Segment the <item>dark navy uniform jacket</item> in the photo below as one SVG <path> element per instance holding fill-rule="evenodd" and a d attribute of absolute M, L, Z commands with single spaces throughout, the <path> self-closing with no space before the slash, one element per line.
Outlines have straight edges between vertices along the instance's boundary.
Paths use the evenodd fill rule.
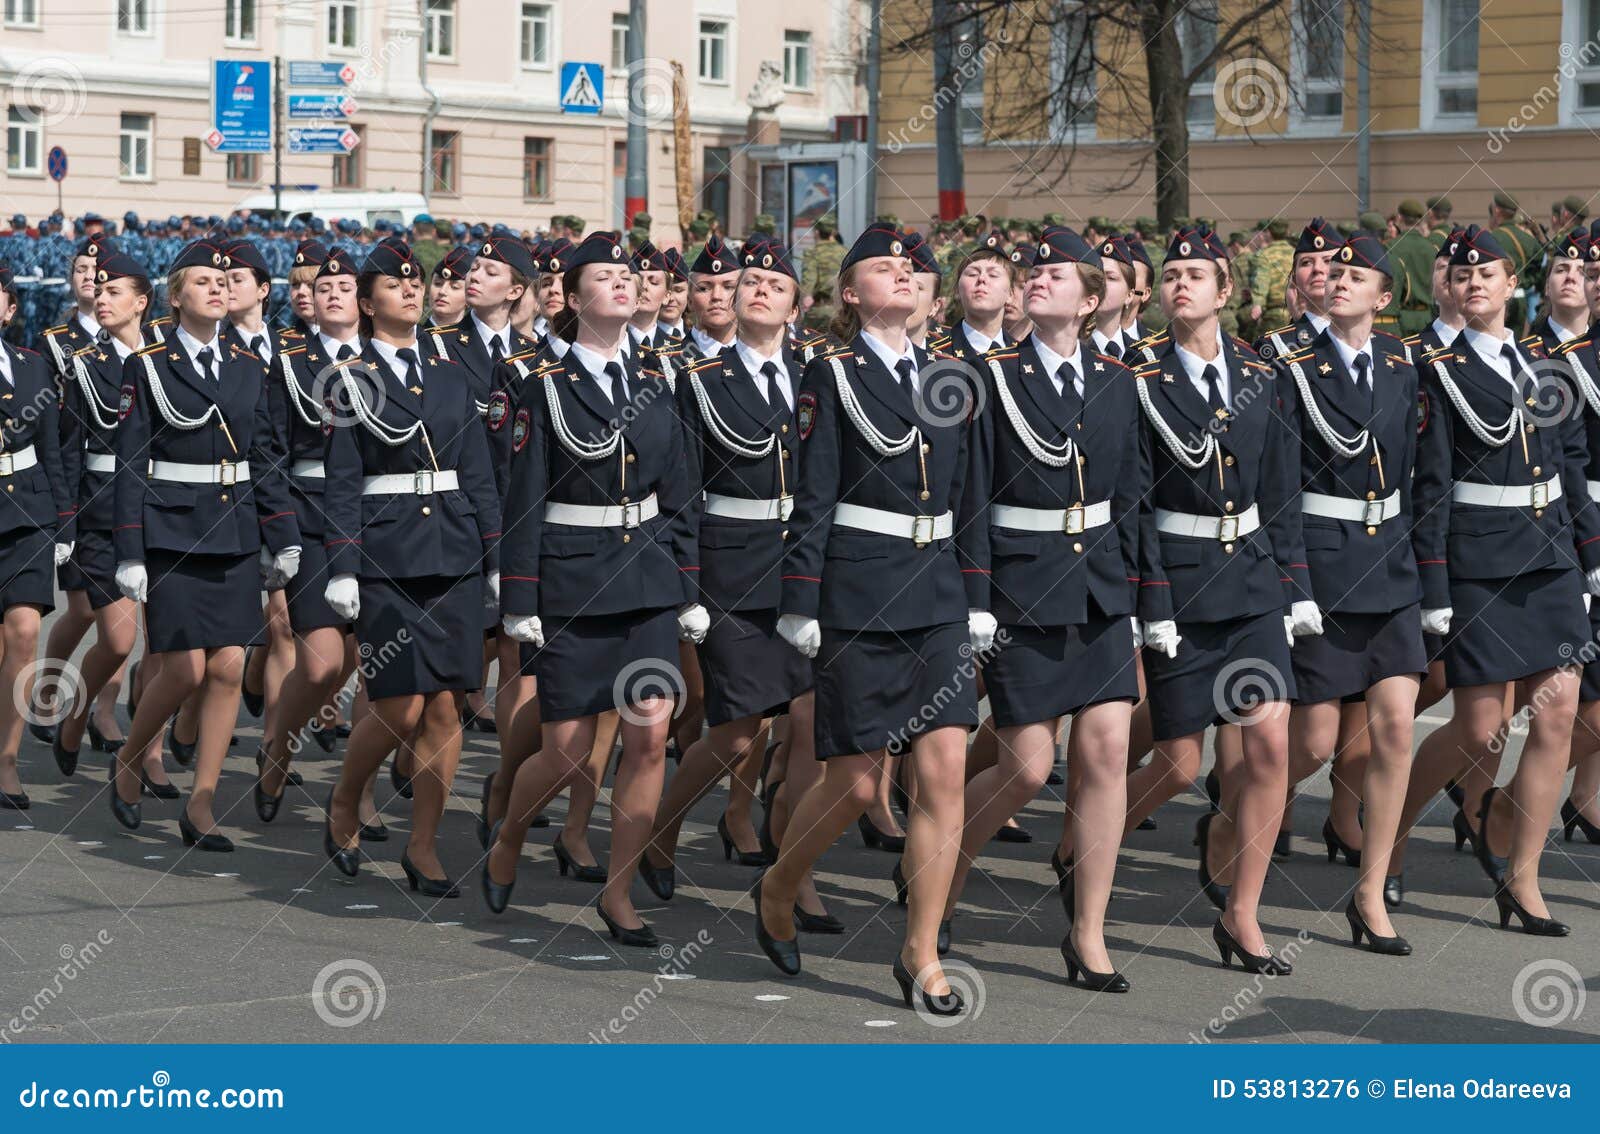
<path fill-rule="evenodd" d="M 965 376 L 934 372 L 928 352 L 913 347 L 921 379 L 919 407 L 860 335 L 848 348 L 815 359 L 807 366 L 796 413 L 803 443 L 802 474 L 790 523 L 789 548 L 783 564 L 781 612 L 812 618 L 833 629 L 887 631 L 965 622 L 969 606 L 954 537 L 935 540 L 920 548 L 910 539 L 832 524 L 834 506 L 845 502 L 908 515 L 936 516 L 955 511 L 955 533 L 963 533 L 962 500 L 968 464 L 970 390 Z M 880 456 L 841 406 L 835 367 L 841 369 L 866 419 L 880 433 L 895 443 L 920 430 L 907 451 L 892 457 Z"/>
<path fill-rule="evenodd" d="M 478 334 L 476 324 L 469 312 L 454 325 L 427 329 L 419 333 L 419 346 L 424 353 L 436 355 L 456 362 L 467 380 L 480 415 L 487 413 L 490 395 L 494 388 L 494 364 L 490 347 Z M 509 345 L 506 357 L 521 355 L 535 348 L 535 342 L 512 327 L 508 327 Z"/>
<path fill-rule="evenodd" d="M 1549 314 L 1539 316 L 1530 329 L 1530 333 L 1538 338 L 1546 353 L 1552 355 L 1560 351 L 1566 344 L 1568 340 L 1564 341 L 1552 323 Z M 1587 337 L 1584 333 L 1577 338 Z"/>
<path fill-rule="evenodd" d="M 1321 334 L 1308 315 L 1303 313 L 1288 325 L 1270 331 L 1258 338 L 1251 348 L 1262 360 L 1271 362 L 1287 354 L 1298 353 L 1310 346 Z"/>
<path fill-rule="evenodd" d="M 721 610 L 771 610 L 780 606 L 781 566 L 791 525 L 782 519 L 748 520 L 706 514 L 700 492 L 754 500 L 774 500 L 797 492 L 800 439 L 794 412 L 787 404 L 769 405 L 764 395 L 765 376 L 749 374 L 735 346 L 728 346 L 719 357 L 702 361 L 676 375 L 677 402 L 687 436 L 688 467 L 700 560 L 699 599 L 708 607 Z M 782 351 L 791 393 L 798 399 L 803 369 L 788 347 Z M 758 458 L 744 455 L 771 444 L 771 452 Z M 704 398 L 717 420 L 710 423 L 700 398 Z M 743 448 L 743 454 L 724 444 L 724 438 Z"/>
<path fill-rule="evenodd" d="M 85 459 L 88 454 L 114 455 L 124 363 L 111 342 L 97 342 L 77 352 L 64 388 L 60 424 L 60 449 L 66 484 L 74 512 L 70 527 L 63 526 L 60 540 L 73 540 L 81 529 L 110 533 L 115 526 L 114 473 L 88 470 Z"/>
<path fill-rule="evenodd" d="M 349 420 L 349 410 L 333 388 L 338 381 L 338 371 L 318 335 L 303 341 L 280 338 L 280 348 L 268 373 L 267 384 L 273 424 L 286 457 L 285 472 L 302 534 L 309 538 L 321 537 L 328 531 L 322 503 L 327 479 L 293 475 L 292 468 L 297 461 L 324 461 L 327 444 L 324 413 L 327 397 L 334 393 L 340 421 Z"/>
<path fill-rule="evenodd" d="M 1586 475 L 1590 481 L 1600 483 L 1600 399 L 1593 396 L 1600 393 L 1600 324 L 1593 324 L 1584 334 L 1564 345 L 1558 353 L 1573 367 L 1577 399 L 1581 399 L 1588 462 Z M 1581 555 L 1584 541 L 1599 533 L 1587 530 L 1591 519 L 1600 520 L 1600 509 L 1590 508 L 1586 513 L 1578 535 Z"/>
<path fill-rule="evenodd" d="M 6 352 L 12 385 L 0 380 L 0 453 L 14 454 L 30 445 L 35 446 L 35 466 L 0 476 L 0 534 L 30 528 L 57 534 L 57 540 L 72 540 L 72 516 L 75 506 L 62 461 L 59 443 L 59 395 L 54 374 L 43 358 L 35 352 L 0 342 L 0 351 Z"/>
<path fill-rule="evenodd" d="M 1419 602 L 1422 594 L 1412 542 L 1411 473 L 1415 460 L 1418 419 L 1418 378 L 1404 342 L 1394 336 L 1375 330 L 1371 342 L 1373 398 L 1370 407 L 1347 370 L 1330 330 L 1324 330 L 1306 349 L 1277 360 L 1279 386 L 1295 388 L 1292 426 L 1299 437 L 1298 485 L 1305 491 L 1365 502 L 1382 500 L 1399 490 L 1401 514 L 1378 525 L 1303 513 L 1303 534 L 1313 595 L 1321 610 L 1384 614 Z M 1331 431 L 1348 440 L 1367 428 L 1370 439 L 1357 458 L 1344 458 L 1329 446 L 1311 420 L 1295 377 L 1297 369 Z"/>
<path fill-rule="evenodd" d="M 259 333 L 260 337 L 272 346 L 270 361 L 265 353 L 254 350 L 251 340 L 256 336 L 247 336 L 232 323 L 224 320 L 220 327 L 219 337 L 223 345 L 230 348 L 237 346 L 241 351 L 250 353 L 263 368 L 270 368 L 276 361 L 276 352 L 282 349 L 277 333 L 269 326 L 265 326 Z"/>
<path fill-rule="evenodd" d="M 1312 598 L 1301 531 L 1293 418 L 1293 387 L 1275 380 L 1275 372 L 1241 341 L 1224 337 L 1221 356 L 1228 369 L 1230 412 L 1225 420 L 1215 418 L 1183 367 L 1169 332 L 1141 341 L 1136 372 L 1143 380 L 1155 411 L 1181 441 L 1194 448 L 1213 435 L 1219 445 L 1203 467 L 1194 470 L 1179 462 L 1153 422 L 1147 420 L 1139 436 L 1152 461 L 1151 507 L 1218 518 L 1242 514 L 1256 504 L 1261 527 L 1230 542 L 1211 537 L 1156 534 L 1154 515 L 1141 542 L 1139 617 L 1147 621 L 1218 622 L 1282 611 L 1295 601 Z"/>
<path fill-rule="evenodd" d="M 1029 336 L 1015 346 L 992 350 L 979 365 L 983 410 L 974 418 L 964 514 L 970 519 L 969 538 L 962 540 L 975 608 L 989 610 L 1001 624 L 1047 627 L 1081 624 L 1091 618 L 1133 614 L 1137 594 L 1140 509 L 1152 482 L 1147 451 L 1132 442 L 1142 424 L 1132 370 L 1082 345 L 1075 360 L 1084 380 L 1081 416 L 1071 412 L 1069 401 L 1058 393 Z M 1075 533 L 1026 531 L 997 526 L 992 516 L 992 504 L 1056 510 L 1111 501 L 1111 523 Z M 1071 437 L 1078 449 L 1075 461 L 1057 469 L 1035 458 L 1024 444 L 999 393 L 994 368 L 999 367 L 1017 412 L 1041 442 L 1059 446 Z"/>
<path fill-rule="evenodd" d="M 1585 475 L 1588 457 L 1582 415 L 1560 403 L 1573 392 L 1537 385 L 1526 369 L 1519 371 L 1517 388 L 1485 364 L 1463 333 L 1452 345 L 1423 358 L 1420 364 L 1424 418 L 1421 428 L 1413 489 L 1417 552 L 1426 608 L 1450 607 L 1449 579 L 1507 579 L 1534 572 L 1579 567 L 1600 567 L 1599 518 L 1588 498 Z M 1524 487 L 1559 475 L 1563 494 L 1545 507 L 1485 507 L 1453 503 L 1450 490 L 1455 481 Z M 1440 370 L 1450 377 L 1474 413 L 1491 429 L 1504 426 L 1519 399 L 1527 416 L 1520 434 L 1499 448 L 1484 443 L 1458 415 L 1445 390 Z M 1516 346 L 1525 368 L 1545 357 L 1535 335 Z"/>
<path fill-rule="evenodd" d="M 339 365 L 341 389 L 330 392 L 333 401 L 324 458 L 326 477 L 322 500 L 330 575 L 353 574 L 363 578 L 453 578 L 496 569 L 502 517 L 488 450 L 469 385 L 457 364 L 435 356 L 420 357 L 421 389 L 415 393 L 368 341 L 360 360 Z M 363 477 L 392 474 L 409 476 L 425 491 L 375 495 L 362 494 Z M 446 490 L 430 484 L 426 472 L 456 470 L 460 487 Z M 373 415 L 394 445 L 362 421 L 361 407 Z"/>
<path fill-rule="evenodd" d="M 59 382 L 64 383 L 71 373 L 71 360 L 75 354 L 93 343 L 94 337 L 78 318 L 75 307 L 66 322 L 49 328 L 42 332 L 36 345 L 36 350 L 46 361 Z"/>
<path fill-rule="evenodd" d="M 234 346 L 223 346 L 214 367 L 219 377 L 216 383 L 200 378 L 176 333 L 168 342 L 145 348 L 124 360 L 119 410 L 122 421 L 115 434 L 116 457 L 114 545 L 118 562 L 144 560 L 147 548 L 171 552 L 237 556 L 257 553 L 263 541 L 274 554 L 301 541 L 282 466 L 283 454 L 272 426 L 265 373 L 258 358 Z M 180 483 L 151 479 L 147 463 L 156 460 L 208 465 L 249 461 L 250 479 L 232 485 Z M 189 428 L 174 424 L 158 405 L 150 382 L 153 373 L 175 416 L 205 423 Z"/>
<path fill-rule="evenodd" d="M 561 359 L 546 349 L 526 381 L 511 424 L 513 452 L 506 506 L 507 528 L 504 540 L 501 609 L 507 615 L 571 618 L 677 607 L 694 597 L 698 566 L 683 432 L 668 385 L 659 374 L 640 368 L 633 354 L 624 363 L 633 400 L 624 412 L 611 402 L 600 383 L 584 369 L 570 349 Z M 633 527 L 589 527 L 547 522 L 544 507 L 555 502 L 592 506 L 636 504 L 655 493 L 660 514 Z M 612 451 L 596 458 L 578 454 L 575 449 Z M 619 424 L 622 437 L 613 449 Z"/>

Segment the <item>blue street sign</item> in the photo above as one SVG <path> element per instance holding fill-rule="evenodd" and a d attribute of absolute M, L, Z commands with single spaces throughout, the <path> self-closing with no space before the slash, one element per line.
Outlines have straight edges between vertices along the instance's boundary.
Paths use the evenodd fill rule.
<path fill-rule="evenodd" d="M 342 94 L 292 94 L 288 95 L 288 114 L 291 119 L 318 119 L 330 121 L 346 119 L 356 113 L 358 107 L 355 98 Z"/>
<path fill-rule="evenodd" d="M 348 63 L 308 60 L 290 60 L 288 64 L 288 81 L 291 86 L 314 86 L 335 87 L 348 86 L 356 76 L 355 69 Z"/>
<path fill-rule="evenodd" d="M 564 62 L 561 67 L 559 93 L 561 109 L 566 113 L 599 115 L 603 106 L 603 94 L 604 68 L 599 62 Z"/>
<path fill-rule="evenodd" d="M 216 153 L 270 152 L 272 148 L 273 124 L 273 91 L 271 62 L 266 60 L 216 60 L 214 66 L 213 99 L 213 126 L 205 140 Z"/>
<path fill-rule="evenodd" d="M 329 127 L 291 127 L 287 129 L 288 151 L 292 154 L 342 154 L 350 152 L 360 143 L 360 136 L 348 127 L 333 126 Z"/>
<path fill-rule="evenodd" d="M 67 153 L 61 146 L 53 146 L 47 154 L 47 170 L 52 180 L 59 182 L 63 180 L 67 173 L 68 167 Z"/>

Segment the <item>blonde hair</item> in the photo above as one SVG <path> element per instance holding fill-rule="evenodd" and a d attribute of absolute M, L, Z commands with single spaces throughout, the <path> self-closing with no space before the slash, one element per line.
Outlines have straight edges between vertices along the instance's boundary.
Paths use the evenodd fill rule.
<path fill-rule="evenodd" d="M 838 299 L 838 305 L 829 323 L 829 332 L 842 342 L 849 343 L 860 333 L 862 324 L 857 307 L 844 301 L 843 297 L 844 288 L 853 286 L 857 265 L 853 264 L 840 272 L 835 293 Z"/>
<path fill-rule="evenodd" d="M 314 282 L 319 271 L 319 265 L 306 264 L 293 267 L 289 271 L 288 281 L 291 286 L 303 283 Z"/>

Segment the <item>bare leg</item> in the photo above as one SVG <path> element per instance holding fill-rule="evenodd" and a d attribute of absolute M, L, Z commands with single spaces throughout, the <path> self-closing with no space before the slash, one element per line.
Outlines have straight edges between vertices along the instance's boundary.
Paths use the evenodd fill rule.
<path fill-rule="evenodd" d="M 590 866 L 598 864 L 589 842 L 589 824 L 621 726 L 621 717 L 615 710 L 599 714 L 589 757 L 587 776 L 571 784 L 568 815 L 560 836 L 564 847 L 576 862 Z"/>
<path fill-rule="evenodd" d="M 720 779 L 733 773 L 758 746 L 757 742 L 763 731 L 759 717 L 747 717 L 713 727 L 686 751 L 661 800 L 650 842 L 648 859 L 654 866 L 665 867 L 674 861 L 683 823 L 693 805 L 706 795 Z"/>
<path fill-rule="evenodd" d="M 506 815 L 490 848 L 485 868 L 491 880 L 504 885 L 512 882 L 529 823 L 564 787 L 588 777 L 589 758 L 595 739 L 597 716 L 544 723 L 540 750 L 520 765 L 515 778 Z"/>
<path fill-rule="evenodd" d="M 1550 916 L 1540 890 L 1539 865 L 1552 821 L 1556 815 L 1569 758 L 1573 718 L 1576 710 L 1579 680 L 1574 669 L 1550 670 L 1518 683 L 1521 703 L 1538 708 L 1529 717 L 1528 732 L 1516 770 L 1504 793 L 1512 817 L 1509 859 L 1505 877 L 1507 888 L 1530 914 L 1540 917 Z"/>
<path fill-rule="evenodd" d="M 81 664 L 82 694 L 68 715 L 60 723 L 59 738 L 63 747 L 70 751 L 76 751 L 81 744 L 91 711 L 96 711 L 107 682 L 122 668 L 135 643 L 137 628 L 136 604 L 126 599 L 120 599 L 96 612 L 97 627 L 95 640 L 85 655 Z"/>
<path fill-rule="evenodd" d="M 1360 815 L 1365 780 L 1373 746 L 1368 708 L 1368 703 L 1353 703 L 1341 707 L 1338 745 L 1330 772 L 1331 789 L 1330 814 L 1334 830 L 1347 845 L 1363 847 L 1363 830 Z M 1408 746 L 1405 765 L 1409 773 L 1410 751 Z"/>
<path fill-rule="evenodd" d="M 1371 745 L 1362 790 L 1365 806 L 1361 871 L 1354 899 L 1367 925 L 1379 936 L 1395 935 L 1382 894 L 1385 879 L 1390 873 L 1391 852 L 1399 826 L 1409 779 L 1417 688 L 1420 683 L 1415 676 L 1405 675 L 1384 679 L 1368 690 L 1366 702 Z"/>
<path fill-rule="evenodd" d="M 137 763 L 148 758 L 147 750 L 154 746 L 157 754 L 166 723 L 184 701 L 194 695 L 206 677 L 207 659 L 203 650 L 186 650 L 161 653 L 147 658 L 140 671 L 144 686 L 138 701 L 138 710 L 129 728 L 127 741 L 117 752 L 116 790 L 122 801 L 133 803 L 140 799 L 140 791 Z"/>
<path fill-rule="evenodd" d="M 368 711 L 359 717 L 347 743 L 340 775 L 331 797 L 330 820 L 335 845 L 350 850 L 359 845 L 359 807 L 364 788 L 400 742 L 414 734 L 423 715 L 424 697 L 417 694 L 384 698 L 369 704 Z"/>
<path fill-rule="evenodd" d="M 909 756 L 918 769 L 918 802 L 908 819 L 907 840 L 901 866 L 908 888 L 907 928 L 901 954 L 903 962 L 926 992 L 937 997 L 949 992 L 936 949 L 937 938 L 958 857 L 963 824 L 966 741 L 965 729 L 941 726 L 914 738 Z"/>
<path fill-rule="evenodd" d="M 1483 758 L 1505 721 L 1506 685 L 1496 684 L 1453 689 L 1454 712 L 1449 723 L 1435 730 L 1422 741 L 1413 760 L 1397 838 L 1389 868 L 1390 874 L 1399 873 L 1403 868 L 1408 835 L 1421 814 L 1430 806 L 1447 781 L 1469 765 Z M 1468 807 L 1475 809 L 1478 801 L 1468 796 Z"/>
<path fill-rule="evenodd" d="M 974 861 L 1002 823 L 1036 796 L 1043 786 L 1054 757 L 1057 719 L 994 730 L 995 762 L 967 780 L 964 791 L 964 824 L 943 916 L 953 916 Z"/>
<path fill-rule="evenodd" d="M 1241 726 L 1243 759 L 1237 770 L 1229 769 L 1223 780 L 1224 811 L 1234 819 L 1235 845 L 1233 878 L 1223 919 L 1228 930 L 1245 950 L 1258 955 L 1266 953 L 1265 942 L 1257 920 L 1260 897 L 1270 862 L 1271 851 L 1279 826 L 1287 782 L 1288 706 L 1281 702 L 1270 702 L 1247 711 Z"/>
<path fill-rule="evenodd" d="M 448 877 L 438 857 L 437 835 L 461 752 L 463 735 L 460 716 L 464 695 L 454 690 L 428 694 L 425 698 L 415 745 L 416 765 L 411 833 L 407 848 L 409 858 L 420 872 L 432 878 Z"/>
<path fill-rule="evenodd" d="M 36 680 L 35 687 L 42 683 L 51 688 L 58 687 L 57 677 L 61 675 L 90 627 L 94 625 L 94 614 L 86 591 L 68 591 L 66 607 L 61 609 L 53 622 L 46 639 L 44 656 L 39 659 L 37 675 L 43 682 Z M 34 705 L 34 716 L 44 719 L 56 719 L 65 707 L 52 703 Z M 73 687 L 75 681 L 60 682 L 58 686 Z M 30 690 L 29 704 L 33 702 L 33 690 Z"/>
<path fill-rule="evenodd" d="M 1129 725 L 1132 717 L 1132 704 L 1113 700 L 1085 708 L 1073 718 L 1070 742 L 1070 760 L 1079 769 L 1067 805 L 1076 817 L 1075 827 L 1073 944 L 1084 964 L 1096 972 L 1110 972 L 1114 968 L 1104 942 L 1104 923 L 1125 823 L 1127 779 L 1126 768 Z"/>
<path fill-rule="evenodd" d="M 1573 732 L 1572 761 L 1575 772 L 1569 796 L 1570 802 L 1591 822 L 1600 822 L 1600 762 L 1600 701 L 1581 703 Z"/>
<path fill-rule="evenodd" d="M 601 906 L 612 920 L 624 928 L 638 928 L 643 924 L 632 903 L 630 889 L 638 868 L 639 859 L 651 837 L 665 773 L 665 744 L 671 725 L 674 702 L 671 698 L 653 697 L 630 707 L 620 729 L 623 748 L 611 796 L 612 832 L 608 877 L 600 898 Z"/>
<path fill-rule="evenodd" d="M 193 788 L 186 804 L 187 817 L 201 833 L 209 833 L 216 828 L 214 800 L 216 788 L 237 718 L 243 665 L 243 646 L 230 646 L 205 651 L 205 676 L 197 696 L 191 697 L 188 703 L 195 705 L 198 745 Z"/>
<path fill-rule="evenodd" d="M 304 731 L 336 692 L 345 657 L 345 633 L 337 627 L 322 627 L 295 636 L 294 644 L 296 660 L 275 700 L 272 731 L 266 733 L 268 758 L 261 776 L 263 791 L 272 796 L 281 792 L 293 756 L 300 751 Z"/>
<path fill-rule="evenodd" d="M 748 852 L 760 852 L 759 841 L 751 815 L 762 756 L 765 750 L 768 729 L 763 727 L 736 755 L 729 780 L 727 805 L 724 810 L 724 818 L 736 848 Z"/>
<path fill-rule="evenodd" d="M 768 931 L 778 940 L 794 939 L 793 910 L 801 881 L 846 828 L 869 808 L 876 790 L 876 774 L 885 756 L 882 749 L 872 753 L 832 757 L 825 761 L 821 779 L 797 800 L 780 845 L 779 860 L 764 873 L 760 916 Z M 942 894 L 937 905 L 942 913 Z"/>
<path fill-rule="evenodd" d="M 26 700 L 16 695 L 17 683 L 36 657 L 41 616 L 37 607 L 16 604 L 5 611 L 3 626 L 3 655 L 0 659 L 0 723 L 0 789 L 12 794 L 22 793 L 22 787 L 17 769 L 17 758 L 24 722 L 22 710 L 33 699 L 30 688 Z"/>

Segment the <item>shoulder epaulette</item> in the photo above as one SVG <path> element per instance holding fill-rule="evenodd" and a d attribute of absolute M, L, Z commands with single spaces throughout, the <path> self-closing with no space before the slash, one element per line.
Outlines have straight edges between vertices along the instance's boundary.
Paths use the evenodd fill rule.
<path fill-rule="evenodd" d="M 99 350 L 99 344 L 92 343 L 80 348 L 73 352 L 73 357 L 77 357 Z"/>
<path fill-rule="evenodd" d="M 170 348 L 168 343 L 159 342 L 142 348 L 134 353 L 135 356 L 142 356 Z"/>
<path fill-rule="evenodd" d="M 362 355 L 357 354 L 345 359 L 337 361 L 333 363 L 334 368 L 340 368 L 349 366 L 355 363 L 363 361 Z"/>
<path fill-rule="evenodd" d="M 564 368 L 564 359 L 559 357 L 549 359 L 543 364 L 535 368 L 534 375 L 539 376 L 555 372 Z"/>
<path fill-rule="evenodd" d="M 1104 361 L 1116 363 L 1119 367 L 1129 368 L 1127 363 L 1121 360 L 1108 355 L 1097 352 L 1092 352 L 1095 357 Z"/>
<path fill-rule="evenodd" d="M 1559 345 L 1557 348 L 1557 352 L 1564 355 L 1582 346 L 1586 345 L 1591 341 L 1589 337 L 1582 336 Z"/>
<path fill-rule="evenodd" d="M 510 363 L 525 360 L 536 356 L 540 353 L 541 347 L 534 347 L 529 350 L 512 355 L 504 359 L 503 362 Z"/>
<path fill-rule="evenodd" d="M 1454 351 L 1453 345 L 1444 345 L 1433 349 L 1423 356 L 1427 362 L 1435 359 L 1452 355 Z"/>
<path fill-rule="evenodd" d="M 1004 361 L 1018 358 L 1020 353 L 1014 345 L 993 347 L 983 355 L 986 360 L 993 360 Z"/>
<path fill-rule="evenodd" d="M 286 356 L 292 356 L 306 353 L 307 348 L 304 344 L 297 346 L 280 350 L 280 354 Z"/>
<path fill-rule="evenodd" d="M 1264 339 L 1284 332 L 1293 331 L 1297 329 L 1294 322 L 1261 334 L 1260 338 Z"/>
<path fill-rule="evenodd" d="M 1421 340 L 1421 336 L 1420 333 L 1412 336 L 1402 338 L 1402 342 L 1409 346 L 1419 344 Z"/>
<path fill-rule="evenodd" d="M 460 325 L 459 321 L 453 324 L 438 326 L 438 325 L 425 328 L 431 333 L 443 333 L 456 330 Z"/>
<path fill-rule="evenodd" d="M 1166 340 L 1169 332 L 1163 331 L 1159 331 L 1151 334 L 1140 340 L 1138 340 L 1132 345 L 1132 349 L 1135 349 L 1146 346 L 1154 346 Z"/>
<path fill-rule="evenodd" d="M 697 373 L 702 370 L 707 370 L 714 366 L 720 366 L 722 361 L 720 355 L 714 355 L 709 357 L 698 359 L 686 368 L 692 373 Z"/>
<path fill-rule="evenodd" d="M 1264 371 L 1275 376 L 1276 373 L 1271 365 L 1256 360 L 1240 359 L 1242 365 Z"/>
<path fill-rule="evenodd" d="M 66 332 L 70 329 L 68 324 L 62 324 L 45 329 L 44 335 L 50 336 L 64 332 Z"/>
<path fill-rule="evenodd" d="M 1283 356 L 1278 360 L 1286 364 L 1303 362 L 1313 357 L 1313 352 L 1309 349 L 1306 349 Z"/>
<path fill-rule="evenodd" d="M 260 361 L 260 357 L 244 347 L 235 346 L 231 349 L 234 357 L 242 356 L 255 361 Z"/>
<path fill-rule="evenodd" d="M 39 357 L 38 352 L 30 348 L 22 346 L 18 346 L 14 348 L 21 354 L 35 357 Z"/>
<path fill-rule="evenodd" d="M 150 320 L 146 325 L 170 325 L 172 322 L 172 315 L 163 315 Z"/>
<path fill-rule="evenodd" d="M 1542 343 L 1543 340 L 1541 335 L 1536 333 L 1525 336 L 1518 341 L 1524 344 L 1535 343 Z"/>

